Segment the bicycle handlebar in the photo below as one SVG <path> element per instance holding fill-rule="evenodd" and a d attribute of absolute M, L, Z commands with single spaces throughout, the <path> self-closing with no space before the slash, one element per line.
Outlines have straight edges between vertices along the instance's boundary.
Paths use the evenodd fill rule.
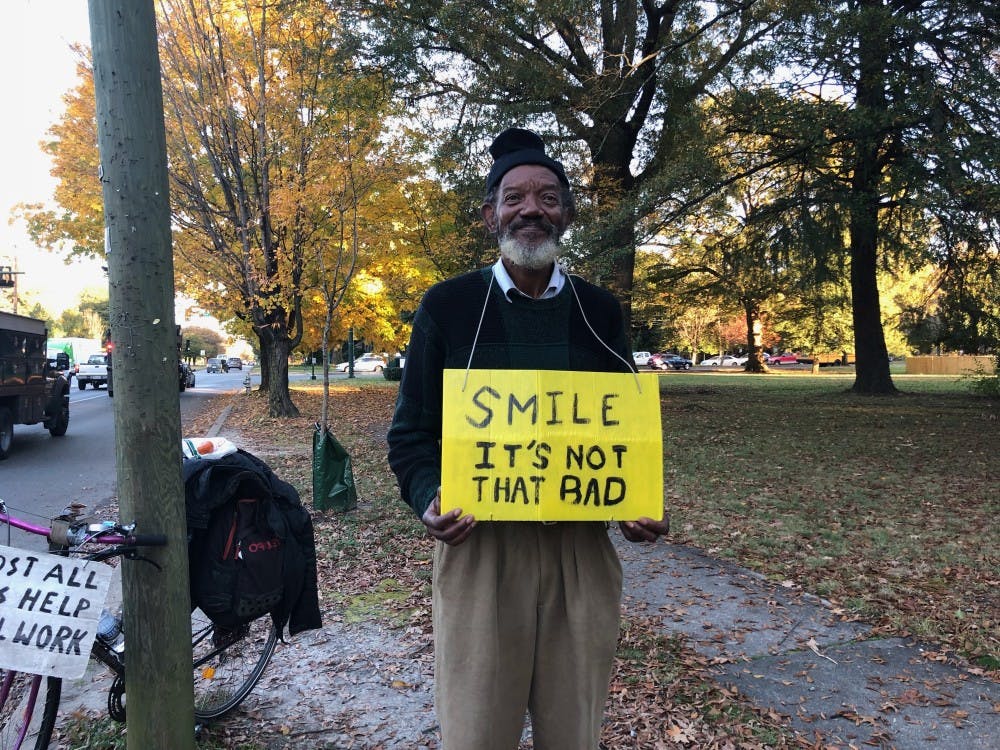
<path fill-rule="evenodd" d="M 0 524 L 6 524 L 30 533 L 47 537 L 52 543 L 67 547 L 75 547 L 88 542 L 129 547 L 161 547 L 167 545 L 167 536 L 163 534 L 130 534 L 131 530 L 134 526 L 124 528 L 108 521 L 103 529 L 99 523 L 96 527 L 64 517 L 53 519 L 49 527 L 43 527 L 12 516 L 7 512 L 2 500 L 0 500 Z"/>
<path fill-rule="evenodd" d="M 107 545 L 117 545 L 131 547 L 147 546 L 148 547 L 163 546 L 167 545 L 167 536 L 162 534 L 130 534 L 131 529 L 109 528 L 105 530 L 98 530 L 90 528 L 86 525 L 69 522 L 61 519 L 54 519 L 47 535 L 50 541 L 56 544 L 68 547 L 75 547 L 89 542 Z"/>
<path fill-rule="evenodd" d="M 126 536 L 121 544 L 128 546 L 162 547 L 167 545 L 167 536 L 163 534 L 138 534 Z"/>

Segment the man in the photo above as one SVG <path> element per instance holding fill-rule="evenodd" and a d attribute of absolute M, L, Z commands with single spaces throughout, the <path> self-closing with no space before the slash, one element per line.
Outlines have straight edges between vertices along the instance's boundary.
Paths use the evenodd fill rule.
<path fill-rule="evenodd" d="M 518 746 L 526 710 L 531 716 L 535 750 L 596 750 L 618 632 L 622 573 L 604 523 L 477 522 L 459 507 L 440 513 L 442 373 L 445 368 L 530 369 L 631 372 L 630 353 L 619 304 L 611 294 L 578 278 L 570 278 L 557 262 L 559 239 L 575 216 L 573 197 L 562 165 L 545 154 L 543 141 L 533 132 L 513 127 L 499 134 L 489 149 L 495 161 L 486 180 L 486 198 L 481 210 L 487 229 L 498 236 L 501 257 L 494 266 L 444 281 L 428 290 L 416 314 L 394 418 L 389 433 L 389 462 L 398 478 L 402 495 L 435 539 L 433 600 L 436 706 L 445 750 L 512 750 Z M 652 541 L 667 531 L 667 523 L 645 518 L 619 525 L 629 541 Z M 471 498 L 450 499 L 458 507 Z"/>

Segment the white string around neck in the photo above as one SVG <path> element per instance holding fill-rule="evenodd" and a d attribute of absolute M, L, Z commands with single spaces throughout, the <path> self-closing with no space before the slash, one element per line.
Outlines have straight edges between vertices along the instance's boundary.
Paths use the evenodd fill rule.
<path fill-rule="evenodd" d="M 597 333 L 589 322 L 571 276 L 564 266 L 560 263 L 559 268 L 565 276 L 579 307 L 583 319 L 588 329 L 597 341 L 609 352 L 620 361 L 624 363 L 635 380 L 637 391 L 641 394 L 642 390 L 638 372 L 634 364 L 629 362 L 605 342 Z M 477 326 L 466 368 L 465 376 L 462 387 L 462 392 L 466 390 L 471 365 L 486 312 L 494 279 L 494 273 L 491 272 L 481 313 Z"/>

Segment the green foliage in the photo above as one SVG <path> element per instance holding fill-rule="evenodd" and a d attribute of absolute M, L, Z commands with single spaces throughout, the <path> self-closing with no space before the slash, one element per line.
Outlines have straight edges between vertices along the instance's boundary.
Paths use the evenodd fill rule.
<path fill-rule="evenodd" d="M 993 373 L 987 373 L 982 366 L 977 366 L 976 372 L 972 375 L 966 378 L 971 389 L 975 392 L 987 397 L 995 399 L 1000 399 L 1000 353 L 994 356 L 994 369 Z"/>
<path fill-rule="evenodd" d="M 64 723 L 58 734 L 59 747 L 69 750 L 127 750 L 127 736 L 126 725 L 114 721 L 106 716 L 95 717 L 81 713 L 72 717 Z M 219 732 L 219 737 L 211 728 L 198 735 L 197 747 L 201 750 L 262 750 L 262 745 L 252 741 L 228 742 L 224 732 Z"/>
<path fill-rule="evenodd" d="M 474 189 L 486 172 L 485 145 L 503 125 L 515 122 L 547 132 L 553 155 L 567 163 L 574 182 L 580 183 L 580 222 L 568 244 L 573 264 L 630 299 L 633 285 L 633 261 L 638 242 L 656 234 L 655 226 L 684 212 L 715 174 L 709 154 L 713 142 L 705 120 L 699 117 L 698 104 L 731 85 L 730 69 L 757 64 L 748 53 L 769 28 L 775 34 L 783 19 L 772 3 L 752 3 L 733 13 L 728 3 L 706 4 L 685 0 L 668 11 L 656 3 L 627 3 L 614 15 L 581 0 L 544 4 L 507 0 L 487 4 L 465 0 L 443 4 L 429 0 L 389 4 L 376 0 L 357 0 L 352 4 L 364 20 L 347 26 L 366 36 L 357 46 L 373 51 L 405 80 L 414 97 L 431 97 L 450 117 L 442 131 L 442 153 L 471 168 L 452 171 L 462 189 Z"/>
<path fill-rule="evenodd" d="M 114 721 L 105 716 L 96 719 L 86 715 L 75 716 L 64 725 L 61 731 L 61 745 L 71 750 L 126 750 L 126 725 Z"/>
<path fill-rule="evenodd" d="M 109 325 L 106 299 L 99 310 L 87 307 L 83 304 L 76 310 L 69 308 L 63 311 L 53 326 L 58 335 L 64 336 L 102 339 Z"/>
<path fill-rule="evenodd" d="M 203 349 L 206 357 L 219 356 L 223 351 L 223 338 L 217 331 L 202 327 L 192 326 L 182 329 L 182 338 L 189 346 L 182 345 L 182 355 L 199 356 Z"/>
<path fill-rule="evenodd" d="M 400 366 L 398 357 L 391 360 L 383 370 L 383 375 L 386 381 L 400 381 L 402 376 L 403 368 Z"/>
<path fill-rule="evenodd" d="M 978 257 L 969 258 L 949 271 L 943 283 L 937 312 L 935 319 L 940 323 L 938 341 L 949 350 L 969 353 L 1000 352 L 1000 255 L 994 249 L 994 253 L 984 252 Z"/>
<path fill-rule="evenodd" d="M 41 304 L 36 302 L 29 308 L 20 310 L 19 313 L 25 316 L 45 321 L 50 336 L 54 336 L 54 322 L 46 309 Z"/>
<path fill-rule="evenodd" d="M 721 251 L 692 259 L 670 258 L 679 273 L 699 268 L 714 274 L 710 283 L 729 299 L 761 290 L 761 272 L 773 266 L 781 275 L 774 286 L 791 305 L 775 308 L 794 348 L 823 349 L 858 335 L 861 390 L 880 391 L 890 381 L 871 376 L 882 367 L 885 311 L 880 309 L 880 272 L 906 273 L 934 259 L 948 270 L 936 312 L 912 307 L 910 331 L 929 333 L 922 316 L 936 314 L 935 343 L 972 352 L 995 349 L 988 336 L 997 318 L 989 289 L 997 289 L 996 247 L 1000 162 L 996 139 L 987 137 L 998 114 L 995 21 L 980 3 L 930 1 L 918 9 L 902 4 L 802 3 L 803 16 L 789 20 L 779 50 L 786 71 L 780 76 L 746 70 L 750 84 L 721 94 L 711 115 L 728 126 L 728 138 L 718 164 L 730 202 L 709 218 L 705 247 Z M 738 238 L 733 229 L 750 238 L 729 261 L 725 246 Z"/>

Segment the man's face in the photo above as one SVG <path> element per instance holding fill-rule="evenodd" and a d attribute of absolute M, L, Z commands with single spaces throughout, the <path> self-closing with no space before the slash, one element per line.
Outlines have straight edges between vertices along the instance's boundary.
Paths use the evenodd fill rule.
<path fill-rule="evenodd" d="M 488 229 L 497 233 L 502 255 L 516 265 L 532 269 L 543 269 L 552 264 L 559 254 L 559 239 L 571 220 L 570 212 L 564 204 L 562 187 L 552 170 L 539 165 L 519 165 L 505 173 L 498 187 L 496 203 L 483 205 L 482 213 Z"/>

